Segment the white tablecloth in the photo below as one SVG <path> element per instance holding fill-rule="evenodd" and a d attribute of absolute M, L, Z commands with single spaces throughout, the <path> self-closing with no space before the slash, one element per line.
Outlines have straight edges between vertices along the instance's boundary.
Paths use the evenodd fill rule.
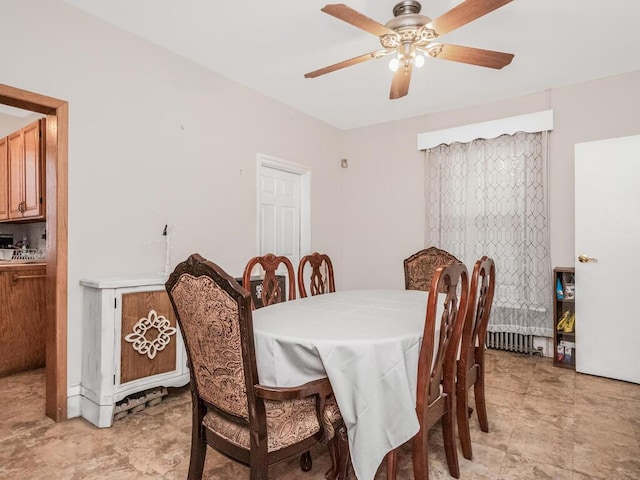
<path fill-rule="evenodd" d="M 426 312 L 427 292 L 405 290 L 354 290 L 322 295 L 276 304 L 253 312 L 257 362 L 260 382 L 265 385 L 294 386 L 327 376 L 332 384 L 336 399 L 347 427 L 353 466 L 358 480 L 372 480 L 386 453 L 412 438 L 420 428 L 415 412 L 417 365 Z"/>

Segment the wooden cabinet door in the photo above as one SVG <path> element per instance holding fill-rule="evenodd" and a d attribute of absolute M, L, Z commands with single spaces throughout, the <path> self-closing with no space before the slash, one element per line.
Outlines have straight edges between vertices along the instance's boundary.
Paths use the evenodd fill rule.
<path fill-rule="evenodd" d="M 23 135 L 24 161 L 23 166 L 24 182 L 22 186 L 24 207 L 23 208 L 23 217 L 36 217 L 41 215 L 41 136 L 40 121 L 37 121 L 22 129 Z"/>
<path fill-rule="evenodd" d="M 9 172 L 8 165 L 8 144 L 7 137 L 0 139 L 0 220 L 6 220 L 9 218 L 8 207 L 8 184 L 9 186 L 8 179 Z"/>
<path fill-rule="evenodd" d="M 42 120 L 38 120 L 7 137 L 8 172 L 8 218 L 12 220 L 28 218 L 42 217 L 44 212 L 42 189 L 42 160 L 43 144 L 41 136 L 41 130 Z M 0 206 L 0 221 L 2 219 Z"/>
<path fill-rule="evenodd" d="M 9 219 L 18 219 L 23 217 L 22 211 L 24 176 L 23 170 L 24 162 L 24 145 L 22 132 L 18 131 L 8 136 L 8 152 L 9 174 Z"/>
<path fill-rule="evenodd" d="M 171 372 L 177 370 L 177 344 L 180 334 L 177 330 L 173 309 L 166 291 L 160 290 L 122 294 L 122 300 L 120 374 L 120 385 L 129 382 L 154 375 Z M 165 344 L 150 356 L 147 351 L 141 343 L 147 342 L 151 343 L 162 335 L 165 337 Z M 142 332 L 144 338 L 136 337 L 136 332 Z M 162 324 L 162 320 L 166 318 L 167 324 Z"/>
<path fill-rule="evenodd" d="M 0 305 L 0 377 L 22 371 L 43 367 L 45 363 L 45 321 L 46 317 L 45 298 L 45 281 L 46 273 L 45 266 L 31 269 L 15 270 L 0 272 L 0 297 L 2 301 Z"/>

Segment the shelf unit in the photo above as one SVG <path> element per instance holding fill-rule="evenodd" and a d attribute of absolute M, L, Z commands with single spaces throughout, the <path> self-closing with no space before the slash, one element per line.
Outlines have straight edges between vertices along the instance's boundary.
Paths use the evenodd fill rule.
<path fill-rule="evenodd" d="M 566 332 L 558 329 L 558 324 L 564 316 L 575 316 L 575 269 L 572 267 L 556 267 L 553 271 L 554 300 L 553 305 L 554 337 L 554 366 L 565 368 L 575 369 L 576 350 L 575 345 L 575 322 L 572 331 Z"/>

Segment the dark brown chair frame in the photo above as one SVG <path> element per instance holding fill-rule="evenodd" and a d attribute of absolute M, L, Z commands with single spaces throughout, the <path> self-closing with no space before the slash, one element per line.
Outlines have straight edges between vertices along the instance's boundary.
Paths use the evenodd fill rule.
<path fill-rule="evenodd" d="M 333 267 L 329 256 L 325 254 L 315 252 L 311 254 L 304 256 L 300 261 L 298 268 L 298 290 L 301 298 L 307 298 L 307 293 L 304 280 L 304 272 L 307 264 L 311 266 L 311 271 L 309 289 L 311 296 L 335 292 L 335 284 Z M 336 431 L 334 436 L 328 445 L 332 464 L 330 469 L 326 472 L 325 477 L 328 480 L 342 480 L 347 478 L 348 474 L 347 470 L 350 462 L 350 453 L 348 447 L 348 440 L 345 426 Z M 322 266 L 324 262 L 326 269 L 326 285 L 324 276 L 322 274 Z M 306 463 L 301 458 L 301 463 L 305 472 Z M 342 418 L 338 411 L 336 414 Z"/>
<path fill-rule="evenodd" d="M 259 264 L 265 272 L 262 284 L 261 300 L 263 306 L 268 306 L 286 300 L 292 300 L 296 298 L 295 275 L 291 261 L 286 256 L 277 256 L 271 252 L 263 256 L 257 256 L 250 259 L 245 268 L 243 275 L 243 285 L 248 289 L 250 284 L 252 271 L 255 266 Z M 280 264 L 284 264 L 287 270 L 288 294 L 288 298 L 283 298 L 283 293 L 277 280 L 276 276 L 276 272 Z M 252 301 L 252 309 L 256 308 Z"/>
<path fill-rule="evenodd" d="M 457 370 L 456 394 L 458 431 L 464 457 L 472 460 L 472 450 L 469 425 L 469 418 L 473 410 L 468 406 L 468 391 L 473 385 L 476 409 L 481 430 L 485 433 L 489 431 L 486 406 L 484 378 L 485 374 L 484 356 L 486 335 L 495 289 L 495 262 L 490 258 L 483 256 L 475 265 L 472 275 L 468 309 L 463 330 L 461 347 Z"/>
<path fill-rule="evenodd" d="M 350 463 L 350 455 L 347 430 L 336 403 L 336 410 L 334 410 L 334 417 L 330 423 L 334 431 L 328 443 L 328 447 L 331 460 L 331 467 L 325 472 L 325 480 L 347 480 Z"/>
<path fill-rule="evenodd" d="M 404 260 L 405 289 L 410 290 L 416 290 L 429 291 L 434 274 L 437 268 L 461 262 L 455 256 L 434 246 L 419 251 Z"/>
<path fill-rule="evenodd" d="M 188 476 L 188 480 L 200 480 L 202 477 L 207 445 L 236 460 L 250 466 L 250 480 L 267 480 L 269 465 L 303 454 L 326 437 L 323 419 L 326 398 L 333 392 L 327 378 L 314 381 L 297 387 L 283 388 L 260 385 L 257 373 L 250 294 L 220 267 L 197 254 L 193 254 L 186 261 L 179 264 L 166 282 L 166 288 L 173 306 L 178 323 L 183 333 L 189 364 L 194 365 L 190 347 L 185 335 L 186 328 L 191 328 L 181 317 L 181 312 L 171 292 L 184 274 L 196 277 L 206 276 L 211 279 L 237 303 L 239 316 L 242 357 L 248 406 L 248 420 L 228 413 L 207 402 L 201 397 L 196 379 L 199 371 L 195 368 L 190 368 L 192 403 L 192 438 L 190 462 Z M 300 399 L 312 396 L 316 396 L 316 412 L 320 428 L 318 432 L 298 443 L 270 452 L 267 445 L 267 426 L 265 404 L 266 400 L 282 401 Z M 203 419 L 210 409 L 227 419 L 249 429 L 250 435 L 250 449 L 245 449 L 231 442 L 203 425 Z"/>
<path fill-rule="evenodd" d="M 450 474 L 456 478 L 460 476 L 455 437 L 455 395 L 456 359 L 466 312 L 469 288 L 467 269 L 462 263 L 455 264 L 438 268 L 434 274 L 429 293 L 423 339 L 419 355 L 416 398 L 416 411 L 421 429 L 412 439 L 412 460 L 415 479 L 428 479 L 428 430 L 441 420 L 445 451 Z M 397 449 L 387 454 L 387 480 L 396 480 Z M 434 338 L 437 309 L 441 301 L 438 297 L 441 292 L 445 295 L 444 308 L 440 322 L 440 332 L 436 351 Z M 460 284 L 460 298 L 456 292 Z"/>
<path fill-rule="evenodd" d="M 310 255 L 304 256 L 299 263 L 298 272 L 298 288 L 301 299 L 307 297 L 307 293 L 304 280 L 304 269 L 308 263 L 312 268 L 310 277 L 309 290 L 311 296 L 327 293 L 335 292 L 335 286 L 334 273 L 332 263 L 328 255 L 315 252 Z M 326 266 L 327 277 L 326 280 L 327 287 L 325 287 L 325 279 L 322 274 L 322 268 L 323 262 Z"/>

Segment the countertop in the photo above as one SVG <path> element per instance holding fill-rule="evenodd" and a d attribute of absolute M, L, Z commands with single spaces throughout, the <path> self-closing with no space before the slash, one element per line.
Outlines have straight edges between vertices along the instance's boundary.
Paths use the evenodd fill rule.
<path fill-rule="evenodd" d="M 0 272 L 8 271 L 27 270 L 46 268 L 46 262 L 42 261 L 4 261 L 0 260 Z"/>

